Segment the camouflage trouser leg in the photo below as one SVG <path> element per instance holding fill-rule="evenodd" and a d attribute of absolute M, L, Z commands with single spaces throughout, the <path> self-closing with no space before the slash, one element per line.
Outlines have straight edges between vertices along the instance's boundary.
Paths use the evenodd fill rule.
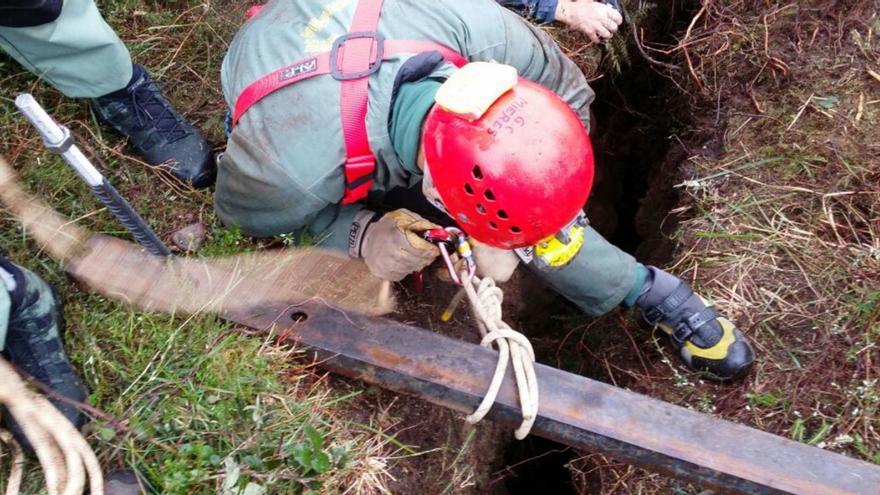
<path fill-rule="evenodd" d="M 51 287 L 37 275 L 0 257 L 0 268 L 14 279 L 14 289 L 5 291 L 9 299 L 7 329 L 2 355 L 24 373 L 52 389 L 55 393 L 76 401 L 84 401 L 86 394 L 85 387 L 70 363 L 64 350 L 60 335 L 62 320 L 61 307 Z M 76 426 L 80 426 L 84 418 L 75 407 L 60 401 L 52 400 L 53 404 Z M 7 425 L 21 442 L 22 436 L 15 425 Z M 4 276 L 4 287 L 9 288 L 8 277 Z"/>
<path fill-rule="evenodd" d="M 0 268 L 15 278 L 14 289 L 8 293 L 10 301 L 6 340 L 2 348 L 5 354 L 10 352 L 9 346 L 20 340 L 28 340 L 30 351 L 40 356 L 19 356 L 38 359 L 50 357 L 54 360 L 67 361 L 61 342 L 60 335 L 61 314 L 59 305 L 51 287 L 35 274 L 0 257 Z"/>

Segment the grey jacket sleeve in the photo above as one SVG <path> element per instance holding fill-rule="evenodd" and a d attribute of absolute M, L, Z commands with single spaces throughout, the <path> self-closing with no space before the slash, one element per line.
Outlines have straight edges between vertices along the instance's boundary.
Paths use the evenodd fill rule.
<path fill-rule="evenodd" d="M 541 84 L 551 89 L 563 98 L 578 114 L 587 129 L 590 130 L 590 121 L 589 108 L 595 96 L 578 66 L 564 54 L 555 41 L 540 28 L 528 22 L 512 12 L 499 7 L 504 27 L 504 42 L 487 48 L 481 53 L 474 54 L 475 58 L 482 60 L 493 60 L 514 66 L 522 77 Z"/>
<path fill-rule="evenodd" d="M 360 205 L 338 205 L 339 187 L 326 187 L 326 184 L 342 183 L 331 177 L 309 184 L 301 174 L 293 174 L 286 168 L 274 162 L 269 155 L 233 133 L 226 152 L 220 161 L 218 175 L 222 180 L 218 180 L 214 197 L 215 211 L 224 224 L 239 227 L 244 234 L 259 237 L 267 237 L 282 234 L 293 234 L 298 242 L 303 241 L 342 251 L 347 251 L 349 231 L 355 215 L 364 208 Z"/>
<path fill-rule="evenodd" d="M 311 243 L 322 247 L 348 253 L 349 236 L 355 216 L 365 208 L 361 205 L 356 204 L 346 205 L 329 204 L 313 215 L 306 218 L 307 222 L 304 227 L 298 230 L 298 242 L 308 239 Z"/>

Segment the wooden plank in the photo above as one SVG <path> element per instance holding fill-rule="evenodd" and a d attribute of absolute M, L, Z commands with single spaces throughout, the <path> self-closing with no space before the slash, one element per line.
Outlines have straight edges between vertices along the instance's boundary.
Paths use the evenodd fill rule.
<path fill-rule="evenodd" d="M 536 370 L 541 388 L 539 416 L 531 433 L 578 448 L 610 455 L 619 460 L 725 492 L 738 493 L 791 493 L 815 495 L 880 494 L 880 470 L 878 466 L 676 406 L 548 366 L 538 365 Z M 271 305 L 226 315 L 244 326 L 267 330 L 272 328 L 295 341 L 314 348 L 326 367 L 333 371 L 459 411 L 470 413 L 477 406 L 490 380 L 497 353 L 482 347 L 382 318 L 361 316 L 311 302 L 295 306 Z M 503 423 L 518 424 L 521 418 L 511 371 L 490 417 Z M 290 316 L 295 313 L 295 319 L 307 318 L 296 324 Z"/>
<path fill-rule="evenodd" d="M 110 237 L 95 235 L 88 239 L 78 256 L 65 263 L 66 271 L 101 294 L 147 311 L 189 314 L 204 312 L 218 313 L 270 302 L 293 304 L 311 300 L 324 301 L 342 308 L 372 315 L 385 314 L 393 310 L 393 299 L 389 282 L 374 277 L 363 262 L 335 252 L 313 248 L 268 250 L 207 259 L 182 257 L 169 259 L 150 256 L 141 248 L 131 243 Z"/>

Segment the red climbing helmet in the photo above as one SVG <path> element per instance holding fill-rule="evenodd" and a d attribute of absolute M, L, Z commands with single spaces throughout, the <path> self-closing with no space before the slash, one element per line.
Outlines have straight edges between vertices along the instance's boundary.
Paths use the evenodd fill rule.
<path fill-rule="evenodd" d="M 531 246 L 560 232 L 582 211 L 591 190 L 594 174 L 594 156 L 589 136 L 577 115 L 558 95 L 543 86 L 518 77 L 512 67 L 497 64 L 473 63 L 467 65 L 451 77 L 438 92 L 437 102 L 425 120 L 423 138 L 425 157 L 430 175 L 444 206 L 466 232 L 480 242 L 501 248 L 510 249 Z M 489 67 L 470 68 L 478 64 Z"/>

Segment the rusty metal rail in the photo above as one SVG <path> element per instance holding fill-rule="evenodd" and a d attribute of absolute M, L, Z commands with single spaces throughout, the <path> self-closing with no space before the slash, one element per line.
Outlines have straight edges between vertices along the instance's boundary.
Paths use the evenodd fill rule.
<path fill-rule="evenodd" d="M 737 493 L 857 494 L 880 495 L 880 467 L 676 406 L 541 364 L 536 368 L 541 389 L 540 415 L 531 433 L 589 451 L 605 453 L 625 462 L 724 492 Z M 293 341 L 312 347 L 330 370 L 462 412 L 471 412 L 478 404 L 494 370 L 496 358 L 494 351 L 397 322 L 345 313 L 313 302 L 285 307 L 266 307 L 223 316 L 253 328 L 290 331 Z M 512 375 L 502 388 L 490 417 L 495 420 L 516 425 L 520 420 Z"/>

